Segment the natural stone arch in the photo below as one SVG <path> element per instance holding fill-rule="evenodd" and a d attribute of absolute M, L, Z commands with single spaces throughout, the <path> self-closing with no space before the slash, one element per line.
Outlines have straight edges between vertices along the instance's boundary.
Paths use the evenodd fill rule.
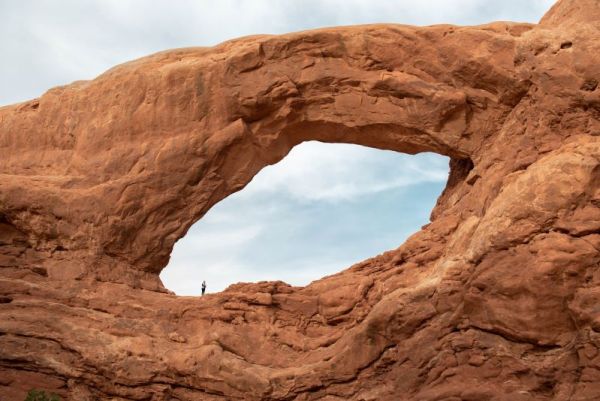
<path fill-rule="evenodd" d="M 475 27 L 374 25 L 240 39 L 209 49 L 185 49 L 162 53 L 117 67 L 95 80 L 54 89 L 37 100 L 0 109 L 0 144 L 6 156 L 0 159 L 0 261 L 3 265 L 0 292 L 0 374 L 13 380 L 1 390 L 16 395 L 31 377 L 70 396 L 141 399 L 157 394 L 182 400 L 202 396 L 208 399 L 390 399 L 407 398 L 431 400 L 447 397 L 474 399 L 514 399 L 526 393 L 537 399 L 594 399 L 600 394 L 592 374 L 598 367 L 598 314 L 594 306 L 600 284 L 596 268 L 600 262 L 598 78 L 599 74 L 598 0 L 559 1 L 539 25 L 499 23 Z M 451 156 L 453 163 L 450 180 L 433 213 L 433 222 L 398 248 L 301 289 L 279 283 L 234 286 L 229 292 L 198 300 L 143 289 L 162 290 L 156 277 L 176 239 L 214 203 L 243 186 L 260 168 L 279 160 L 295 145 L 305 140 L 354 143 L 411 153 L 427 150 Z"/>
<path fill-rule="evenodd" d="M 352 143 L 409 153 L 431 150 L 459 160 L 471 156 L 525 92 L 530 84 L 515 71 L 512 58 L 517 37 L 533 27 L 525 24 L 495 24 L 480 29 L 443 26 L 420 28 L 401 26 L 370 26 L 306 32 L 278 37 L 255 37 L 228 42 L 213 49 L 186 49 L 161 53 L 112 69 L 95 80 L 52 90 L 39 99 L 19 106 L 16 114 L 11 107 L 3 110 L 4 142 L 13 149 L 6 163 L 19 177 L 17 181 L 4 184 L 3 214 L 16 226 L 52 246 L 71 251 L 85 250 L 88 265 L 109 264 L 157 273 L 165 265 L 174 242 L 217 201 L 244 186 L 263 166 L 279 161 L 293 146 L 306 140 Z M 475 39 L 492 44 L 477 54 L 465 49 L 463 43 Z M 36 139 L 49 134 L 48 140 L 33 144 L 20 138 L 20 132 L 31 132 Z M 45 155 L 39 160 L 21 159 L 25 148 Z M 37 192 L 22 196 L 22 187 L 32 187 L 34 179 Z M 29 216 L 35 204 L 41 223 Z"/>

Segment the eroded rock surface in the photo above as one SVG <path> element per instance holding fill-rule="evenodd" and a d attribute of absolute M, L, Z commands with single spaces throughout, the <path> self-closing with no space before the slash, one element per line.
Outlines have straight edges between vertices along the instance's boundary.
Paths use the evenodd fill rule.
<path fill-rule="evenodd" d="M 21 400 L 29 388 L 45 388 L 72 400 L 600 400 L 600 24 L 599 0 L 561 0 L 538 24 L 498 23 L 473 27 L 372 25 L 237 39 L 215 47 L 171 50 L 118 66 L 95 79 L 53 89 L 37 99 L 0 110 L 0 399 Z M 352 143 L 409 153 L 432 151 L 452 157 L 449 182 L 432 213 L 432 222 L 399 247 L 299 289 L 280 282 L 234 285 L 224 292 L 203 297 L 177 297 L 164 289 L 158 277 L 176 240 L 215 203 L 245 186 L 260 169 L 282 159 L 292 147 L 306 140 Z"/>

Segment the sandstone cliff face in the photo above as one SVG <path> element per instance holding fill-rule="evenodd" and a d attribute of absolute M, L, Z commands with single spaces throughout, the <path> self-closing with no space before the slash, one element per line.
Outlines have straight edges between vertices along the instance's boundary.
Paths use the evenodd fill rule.
<path fill-rule="evenodd" d="M 46 388 L 73 400 L 600 400 L 600 81 L 600 2 L 596 0 L 559 0 L 539 24 L 495 23 L 476 27 L 375 25 L 243 38 L 214 47 L 172 50 L 121 65 L 92 80 L 52 89 L 38 99 L 0 109 L 0 400 L 21 400 L 30 387 Z M 234 285 L 224 292 L 199 298 L 174 296 L 164 289 L 158 277 L 176 240 L 215 203 L 245 186 L 260 169 L 282 159 L 292 147 L 306 140 L 352 143 L 409 153 L 432 151 L 452 157 L 449 181 L 432 214 L 432 222 L 398 248 L 299 289 L 280 282 Z"/>

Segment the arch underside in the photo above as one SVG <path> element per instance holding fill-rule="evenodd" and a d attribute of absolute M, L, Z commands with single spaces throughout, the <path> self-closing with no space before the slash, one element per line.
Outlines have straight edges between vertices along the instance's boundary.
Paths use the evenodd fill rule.
<path fill-rule="evenodd" d="M 113 68 L 94 80 L 55 88 L 31 102 L 0 108 L 0 348 L 0 388 L 0 395 L 20 397 L 32 381 L 72 398 L 175 399 L 337 400 L 342 399 L 513 399 L 526 393 L 533 399 L 592 399 L 600 394 L 594 372 L 600 369 L 597 328 L 600 318 L 594 306 L 600 283 L 597 268 L 600 261 L 600 163 L 598 75 L 599 57 L 596 0 L 560 1 L 540 24 L 495 23 L 478 27 L 374 25 L 242 38 L 211 48 L 181 49 L 160 53 Z M 450 181 L 432 213 L 432 222 L 399 247 L 299 289 L 280 282 L 234 285 L 225 292 L 200 299 L 170 295 L 157 278 L 178 238 L 214 204 L 246 185 L 259 170 L 282 159 L 294 145 L 310 140 L 356 144 L 408 153 L 431 151 L 451 157 Z"/>

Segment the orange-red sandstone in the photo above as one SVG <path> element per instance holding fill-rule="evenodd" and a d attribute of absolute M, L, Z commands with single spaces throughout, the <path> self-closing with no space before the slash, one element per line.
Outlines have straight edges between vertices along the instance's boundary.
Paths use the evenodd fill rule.
<path fill-rule="evenodd" d="M 172 50 L 121 65 L 92 80 L 56 88 L 29 102 L 0 108 L 0 400 L 22 400 L 30 387 L 55 391 L 67 400 L 475 400 L 599 400 L 600 390 L 600 0 L 560 0 L 538 24 L 500 22 L 476 27 L 373 25 L 327 29 L 276 36 L 256 36 L 230 41 L 215 47 Z M 244 187 L 261 168 L 281 160 L 293 146 L 307 140 L 352 143 L 409 153 L 432 151 L 452 158 L 449 182 L 432 213 L 432 222 L 399 247 L 299 289 L 280 282 L 234 285 L 224 292 L 203 297 L 177 297 L 164 289 L 158 277 L 177 239 L 215 203 Z"/>

